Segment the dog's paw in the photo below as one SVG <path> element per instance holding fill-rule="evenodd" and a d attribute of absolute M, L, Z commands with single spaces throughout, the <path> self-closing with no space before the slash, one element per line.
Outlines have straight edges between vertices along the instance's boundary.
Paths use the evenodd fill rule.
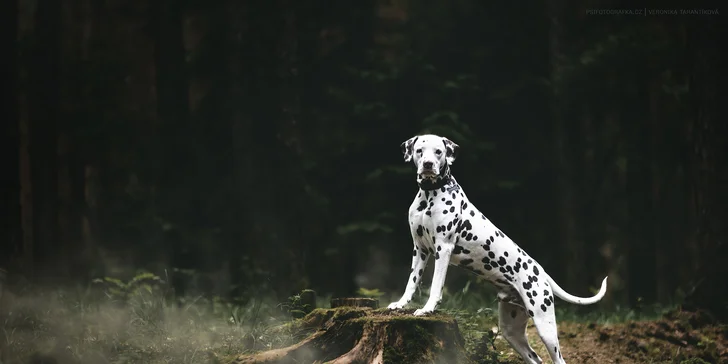
<path fill-rule="evenodd" d="M 415 316 L 423 316 L 433 312 L 435 310 L 424 308 L 423 306 L 423 308 L 415 310 L 413 314 Z"/>
<path fill-rule="evenodd" d="M 400 309 L 404 307 L 405 305 L 400 303 L 398 300 L 397 302 L 393 302 L 390 304 L 389 304 L 387 308 L 391 310 Z"/>

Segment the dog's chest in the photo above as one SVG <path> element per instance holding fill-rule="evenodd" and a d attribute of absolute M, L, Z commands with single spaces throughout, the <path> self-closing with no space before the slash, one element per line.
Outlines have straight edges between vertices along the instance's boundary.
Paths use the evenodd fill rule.
<path fill-rule="evenodd" d="M 413 202 L 409 210 L 409 221 L 412 232 L 416 239 L 426 246 L 430 247 L 434 244 L 435 236 L 439 233 L 444 232 L 444 227 L 449 225 L 452 229 L 453 224 L 458 222 L 461 217 L 462 208 L 464 200 L 462 193 L 458 188 L 443 189 L 432 191 L 420 191 Z"/>

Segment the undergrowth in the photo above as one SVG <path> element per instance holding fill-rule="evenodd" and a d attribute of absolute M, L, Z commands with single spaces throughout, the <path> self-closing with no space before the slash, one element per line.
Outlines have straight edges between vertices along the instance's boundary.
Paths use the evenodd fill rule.
<path fill-rule="evenodd" d="M 144 272 L 128 282 L 110 278 L 101 279 L 86 287 L 43 289 L 26 287 L 19 291 L 7 290 L 0 301 L 0 363 L 26 363 L 31 358 L 37 362 L 49 357 L 61 363 L 208 363 L 211 355 L 228 355 L 268 349 L 288 344 L 295 339 L 283 329 L 272 333 L 270 328 L 292 320 L 285 307 L 270 299 L 251 296 L 246 305 L 236 305 L 218 298 L 186 297 L 178 300 L 170 299 L 163 279 Z"/>
<path fill-rule="evenodd" d="M 58 362 L 91 363 L 209 363 L 211 355 L 219 357 L 280 347 L 299 341 L 293 332 L 280 328 L 312 308 L 299 294 L 283 302 L 261 297 L 248 297 L 245 304 L 235 304 L 216 297 L 192 297 L 172 298 L 165 280 L 148 273 L 142 273 L 128 281 L 105 277 L 83 287 L 45 289 L 26 287 L 19 290 L 7 290 L 0 300 L 0 364 L 25 363 L 30 358 L 54 357 Z M 473 360 L 483 364 L 508 362 L 498 356 L 494 344 L 498 337 L 496 292 L 481 284 L 467 283 L 461 290 L 445 292 L 440 309 L 456 318 L 465 342 L 465 348 Z M 579 307 L 562 302 L 557 304 L 557 320 L 605 323 L 655 319 L 667 310 L 662 307 L 652 307 L 638 311 L 618 308 L 607 313 L 596 306 L 589 308 Z M 378 298 L 381 307 L 400 297 L 394 293 L 386 294 L 375 289 L 360 289 L 358 295 Z M 422 289 L 410 305 L 420 307 L 428 297 L 428 289 Z M 316 307 L 328 307 L 329 297 L 317 297 Z"/>

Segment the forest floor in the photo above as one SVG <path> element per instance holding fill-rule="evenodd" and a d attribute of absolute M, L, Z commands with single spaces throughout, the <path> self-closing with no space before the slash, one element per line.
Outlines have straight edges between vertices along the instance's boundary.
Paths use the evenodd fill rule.
<path fill-rule="evenodd" d="M 562 352 L 569 363 L 618 363 L 622 364 L 663 363 L 728 363 L 728 326 L 712 323 L 700 322 L 699 314 L 675 311 L 657 320 L 643 321 L 634 321 L 612 324 L 603 324 L 563 321 L 559 325 L 559 334 Z M 535 327 L 531 324 L 527 329 L 530 343 L 543 359 L 547 362 L 548 355 L 538 337 Z M 515 354 L 502 339 L 496 338 L 496 347 L 509 353 L 504 357 L 514 357 Z"/>
<path fill-rule="evenodd" d="M 44 291 L 14 291 L 8 288 L 0 299 L 0 363 L 142 363 L 212 363 L 221 358 L 285 346 L 302 339 L 279 329 L 282 325 L 292 320 L 284 314 L 295 306 L 295 299 L 283 304 L 267 300 L 253 300 L 244 305 L 234 305 L 214 299 L 196 298 L 170 305 L 152 285 L 140 285 L 132 290 L 130 285 L 116 282 L 116 288 L 98 296 L 88 289 Z M 557 310 L 560 342 L 565 359 L 570 363 L 691 363 L 728 363 L 728 325 L 713 322 L 707 315 L 673 310 L 666 314 L 660 314 L 648 319 L 603 314 L 597 319 Z M 455 317 L 464 339 L 466 352 L 479 364 L 507 363 L 512 364 L 523 362 L 497 332 L 496 319 L 491 308 L 463 311 L 464 304 L 455 293 L 446 303 L 442 311 Z M 549 358 L 534 328 L 531 324 L 527 330 L 531 345 L 547 363 Z M 326 307 L 327 301 L 321 298 L 318 307 Z M 56 361 L 42 361 L 50 357 Z"/>

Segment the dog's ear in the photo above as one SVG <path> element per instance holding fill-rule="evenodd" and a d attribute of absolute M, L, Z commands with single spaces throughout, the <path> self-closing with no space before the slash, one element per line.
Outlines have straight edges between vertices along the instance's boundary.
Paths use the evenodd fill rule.
<path fill-rule="evenodd" d="M 459 148 L 459 145 L 453 142 L 447 138 L 443 137 L 443 142 L 445 146 L 446 152 L 446 160 L 448 165 L 452 164 L 457 157 Z"/>
<path fill-rule="evenodd" d="M 404 161 L 409 163 L 412 159 L 413 151 L 413 147 L 419 136 L 415 136 L 402 143 L 401 143 L 400 147 L 404 157 Z"/>

